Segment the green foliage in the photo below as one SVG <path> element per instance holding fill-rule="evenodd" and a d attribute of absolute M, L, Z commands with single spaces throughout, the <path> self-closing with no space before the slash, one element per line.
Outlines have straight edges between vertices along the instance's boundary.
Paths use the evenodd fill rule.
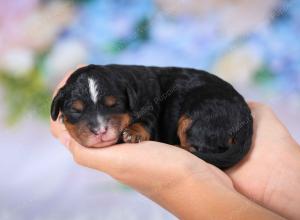
<path fill-rule="evenodd" d="M 27 111 L 31 111 L 35 113 L 39 117 L 45 119 L 49 117 L 49 109 L 51 97 L 51 93 L 50 92 L 45 85 L 41 74 L 39 70 L 35 69 L 27 74 L 20 76 L 15 76 L 11 74 L 4 72 L 0 72 L 0 82 L 5 90 L 5 100 L 7 107 L 7 124 L 12 125 L 22 118 L 22 117 Z"/>
<path fill-rule="evenodd" d="M 150 36 L 150 23 L 149 18 L 145 17 L 143 18 L 139 21 L 138 22 L 135 29 L 137 35 L 137 39 L 139 39 L 141 41 L 145 41 L 149 40 Z"/>
<path fill-rule="evenodd" d="M 254 75 L 254 81 L 259 84 L 265 84 L 271 82 L 275 79 L 276 76 L 274 74 L 268 66 L 264 65 L 262 66 L 260 66 L 262 67 L 258 69 Z"/>
<path fill-rule="evenodd" d="M 136 46 L 141 44 L 150 39 L 150 23 L 149 18 L 145 17 L 143 17 L 139 20 L 138 20 L 134 28 L 133 27 L 132 35 L 127 37 L 121 38 L 114 41 L 110 44 L 104 49 L 106 53 L 107 52 L 113 54 L 117 54 L 125 50 L 129 47 L 132 46 Z"/>

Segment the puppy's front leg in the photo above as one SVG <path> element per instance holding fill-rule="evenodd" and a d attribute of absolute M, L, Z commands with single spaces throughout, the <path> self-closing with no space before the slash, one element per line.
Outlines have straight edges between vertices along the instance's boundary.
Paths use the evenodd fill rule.
<path fill-rule="evenodd" d="M 130 127 L 125 128 L 122 135 L 123 135 L 123 141 L 126 143 L 138 143 L 142 141 L 145 141 L 150 140 L 151 135 L 150 134 L 146 127 L 141 123 L 135 123 L 129 126 Z"/>
<path fill-rule="evenodd" d="M 157 140 L 158 133 L 157 130 L 158 121 L 160 109 L 160 105 L 155 101 L 160 95 L 160 88 L 157 80 L 151 78 L 145 77 L 144 79 L 137 82 L 138 88 L 134 89 L 128 85 L 127 92 L 129 100 L 130 114 L 132 118 L 132 123 L 128 127 L 123 130 L 122 134 L 122 138 L 125 143 L 138 143 L 142 141 L 153 140 Z"/>
<path fill-rule="evenodd" d="M 159 108 L 158 106 L 154 106 L 154 108 L 150 110 L 145 113 L 140 117 L 133 117 L 133 123 L 123 130 L 122 134 L 122 138 L 125 143 L 138 143 L 142 141 L 155 140 L 157 139 L 157 120 L 158 116 Z"/>

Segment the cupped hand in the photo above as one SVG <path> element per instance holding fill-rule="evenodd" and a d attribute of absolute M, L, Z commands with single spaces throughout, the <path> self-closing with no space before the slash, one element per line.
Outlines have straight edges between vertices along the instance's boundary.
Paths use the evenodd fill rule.
<path fill-rule="evenodd" d="M 284 125 L 279 120 L 274 113 L 271 108 L 263 104 L 255 103 L 249 103 L 254 120 L 254 135 L 251 149 L 247 156 L 239 163 L 226 172 L 233 182 L 235 188 L 240 192 L 261 205 L 274 211 L 290 219 L 300 219 L 300 211 L 299 207 L 300 201 L 300 195 L 298 191 L 300 188 L 300 147 L 292 137 Z"/>

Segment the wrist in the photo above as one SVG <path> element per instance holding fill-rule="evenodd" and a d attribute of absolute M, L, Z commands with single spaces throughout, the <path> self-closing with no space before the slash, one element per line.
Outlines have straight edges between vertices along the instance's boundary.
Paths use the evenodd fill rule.
<path fill-rule="evenodd" d="M 300 195 L 297 191 L 300 187 L 300 146 L 293 139 L 289 146 L 290 150 L 282 152 L 281 158 L 278 158 L 278 163 L 281 163 L 271 177 L 268 185 L 266 188 L 264 199 L 264 204 L 268 204 L 268 208 L 269 208 L 290 219 L 296 219 L 300 218 L 300 211 L 298 205 L 300 202 Z"/>
<path fill-rule="evenodd" d="M 168 184 L 151 193 L 142 193 L 144 194 L 164 208 L 168 210 L 180 219 L 252 219 L 281 219 L 276 215 L 247 199 L 234 190 L 231 185 L 226 183 L 226 176 L 222 176 L 215 168 L 198 159 L 201 162 L 197 163 L 185 164 L 184 168 L 179 172 L 182 179 L 169 185 Z"/>
<path fill-rule="evenodd" d="M 209 178 L 209 173 L 203 173 L 206 178 L 200 175 L 191 175 L 186 179 L 173 187 L 166 188 L 158 194 L 150 198 L 172 213 L 180 219 L 243 219 L 247 220 L 258 219 L 281 219 L 280 217 L 256 204 L 249 200 L 232 189 L 223 184 L 222 182 L 215 178 Z"/>

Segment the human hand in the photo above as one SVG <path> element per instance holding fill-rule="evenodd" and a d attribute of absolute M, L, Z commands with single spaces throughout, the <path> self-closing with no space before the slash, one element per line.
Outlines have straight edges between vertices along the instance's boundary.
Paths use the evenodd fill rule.
<path fill-rule="evenodd" d="M 300 188 L 300 147 L 291 136 L 286 128 L 278 119 L 271 109 L 265 105 L 257 103 L 249 103 L 254 120 L 254 132 L 253 143 L 250 151 L 244 159 L 235 166 L 228 170 L 226 172 L 233 182 L 234 186 L 238 191 L 261 205 L 274 211 L 290 219 L 300 219 L 300 211 L 299 207 L 300 201 L 300 195 L 298 191 Z"/>
<path fill-rule="evenodd" d="M 243 197 L 234 190 L 231 180 L 219 169 L 201 160 L 190 153 L 180 148 L 162 143 L 148 141 L 137 144 L 121 144 L 103 148 L 88 148 L 81 146 L 70 137 L 64 129 L 62 123 L 51 121 L 54 135 L 58 137 L 69 149 L 73 156 L 75 161 L 81 165 L 105 172 L 121 182 L 137 190 L 165 208 L 181 219 L 254 219 L 281 219 L 280 217 L 252 203 Z"/>

